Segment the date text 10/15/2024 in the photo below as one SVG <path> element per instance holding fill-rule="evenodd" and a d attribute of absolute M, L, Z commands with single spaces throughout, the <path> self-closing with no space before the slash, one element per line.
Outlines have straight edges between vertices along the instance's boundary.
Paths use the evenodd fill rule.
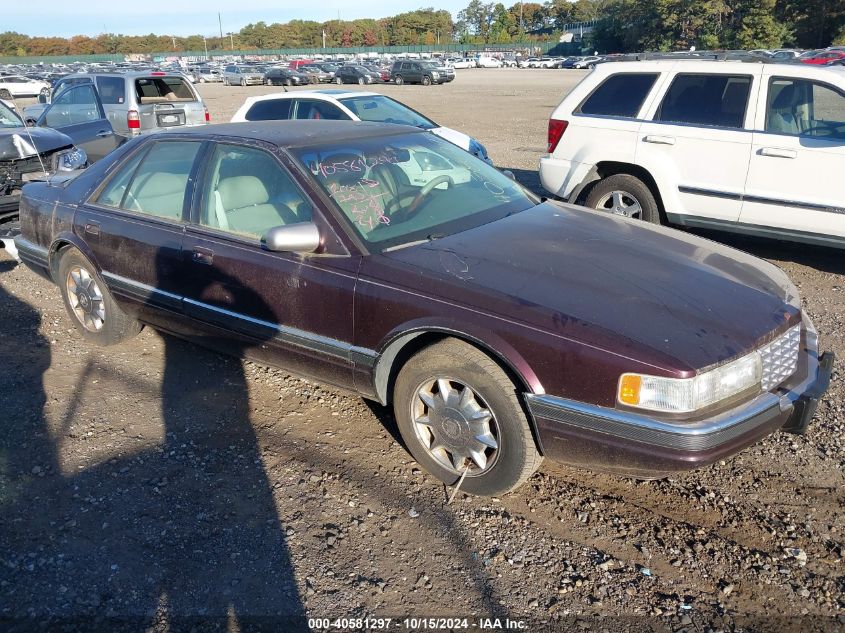
<path fill-rule="evenodd" d="M 527 631 L 529 627 L 527 621 L 518 619 L 502 618 L 450 618 L 428 617 L 386 618 L 371 617 L 367 618 L 308 618 L 308 628 L 313 631 L 363 631 L 386 630 L 394 629 L 419 631 L 442 630 L 446 631 L 467 630 L 500 630 Z"/>

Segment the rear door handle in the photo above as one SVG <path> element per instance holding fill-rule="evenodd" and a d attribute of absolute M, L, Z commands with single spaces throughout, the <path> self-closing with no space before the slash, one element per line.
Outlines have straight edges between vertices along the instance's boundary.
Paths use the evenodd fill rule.
<path fill-rule="evenodd" d="M 647 143 L 667 145 L 674 145 L 676 141 L 675 137 L 656 135 L 648 135 L 644 137 L 643 141 Z"/>
<path fill-rule="evenodd" d="M 102 130 L 95 135 L 98 137 L 108 137 L 112 135 L 112 132 L 107 130 Z"/>
<path fill-rule="evenodd" d="M 765 147 L 760 150 L 760 155 L 768 157 L 772 157 L 790 159 L 797 159 L 797 152 L 793 150 Z"/>
<path fill-rule="evenodd" d="M 100 232 L 100 228 L 99 224 L 91 222 L 93 223 L 85 223 L 84 230 L 87 235 L 95 236 L 99 236 Z"/>
<path fill-rule="evenodd" d="M 192 256 L 192 260 L 197 263 L 205 265 L 212 265 L 213 261 L 213 252 L 209 250 L 205 249 L 198 248 L 193 251 Z"/>

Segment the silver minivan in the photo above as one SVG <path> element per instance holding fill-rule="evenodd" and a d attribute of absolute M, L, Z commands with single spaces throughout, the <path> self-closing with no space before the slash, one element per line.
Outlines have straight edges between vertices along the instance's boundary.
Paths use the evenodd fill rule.
<path fill-rule="evenodd" d="M 229 65 L 225 67 L 223 74 L 223 84 L 229 86 L 238 85 L 242 86 L 253 85 L 263 85 L 265 81 L 264 73 L 258 68 L 247 65 Z"/>
<path fill-rule="evenodd" d="M 126 137 L 132 137 L 149 131 L 173 127 L 203 125 L 209 122 L 208 110 L 201 98 L 188 79 L 183 74 L 154 71 L 119 73 L 79 73 L 62 78 L 54 87 L 52 95 L 57 96 L 69 87 L 77 84 L 93 82 L 108 118 L 116 134 Z M 43 95 L 37 104 L 23 108 L 23 118 L 29 124 L 33 124 L 39 120 L 50 99 Z"/>

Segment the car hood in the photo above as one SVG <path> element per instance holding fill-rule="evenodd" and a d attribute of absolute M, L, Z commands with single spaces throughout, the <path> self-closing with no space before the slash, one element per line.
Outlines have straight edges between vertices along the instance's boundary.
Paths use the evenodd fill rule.
<path fill-rule="evenodd" d="M 623 354 L 646 346 L 667 370 L 684 372 L 704 368 L 748 352 L 789 325 L 800 322 L 797 291 L 781 269 L 747 254 L 683 232 L 567 205 L 548 202 L 505 219 L 435 241 L 386 253 L 385 257 L 409 266 L 416 274 L 423 269 L 440 278 L 436 287 L 451 300 L 545 331 Z"/>
<path fill-rule="evenodd" d="M 438 127 L 428 130 L 432 133 L 469 152 L 471 137 L 461 132 L 445 127 Z"/>
<path fill-rule="evenodd" d="M 0 128 L 0 160 L 15 160 L 25 158 L 65 147 L 72 146 L 74 142 L 66 134 L 50 128 L 30 127 L 32 128 L 19 127 L 21 128 Z"/>

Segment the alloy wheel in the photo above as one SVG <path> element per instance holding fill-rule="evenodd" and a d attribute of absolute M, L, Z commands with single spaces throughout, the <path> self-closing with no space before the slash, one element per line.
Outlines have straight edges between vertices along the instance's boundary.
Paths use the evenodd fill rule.
<path fill-rule="evenodd" d="M 76 317 L 86 330 L 96 333 L 103 329 L 106 317 L 104 298 L 95 278 L 84 268 L 75 265 L 68 272 L 66 283 L 67 293 L 71 308 Z"/>
<path fill-rule="evenodd" d="M 422 383 L 417 389 L 411 407 L 411 415 L 417 437 L 429 456 L 443 468 L 455 474 L 463 474 L 466 470 L 468 477 L 480 476 L 490 470 L 496 463 L 499 453 L 499 428 L 494 415 L 485 402 L 470 386 L 449 378 L 439 378 Z"/>
<path fill-rule="evenodd" d="M 614 214 L 636 219 L 642 219 L 643 209 L 639 201 L 629 192 L 616 190 L 608 193 L 600 199 L 596 205 L 596 210 L 608 211 Z"/>

